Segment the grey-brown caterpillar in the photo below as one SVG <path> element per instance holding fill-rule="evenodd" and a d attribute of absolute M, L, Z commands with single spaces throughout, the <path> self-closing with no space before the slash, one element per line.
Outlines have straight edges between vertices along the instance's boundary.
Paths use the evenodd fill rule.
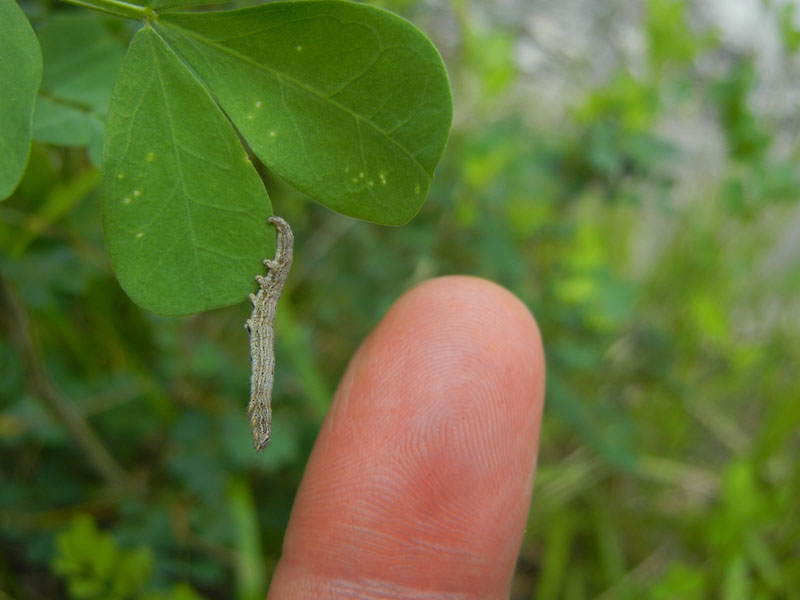
<path fill-rule="evenodd" d="M 294 236 L 288 224 L 282 217 L 274 216 L 267 220 L 276 226 L 277 231 L 276 250 L 274 258 L 263 260 L 268 271 L 266 276 L 256 275 L 255 278 L 259 285 L 257 294 L 249 294 L 254 309 L 245 326 L 250 337 L 251 373 L 251 392 L 248 410 L 255 448 L 258 452 L 269 444 L 271 436 L 271 398 L 274 376 L 274 324 L 277 304 L 292 263 Z"/>

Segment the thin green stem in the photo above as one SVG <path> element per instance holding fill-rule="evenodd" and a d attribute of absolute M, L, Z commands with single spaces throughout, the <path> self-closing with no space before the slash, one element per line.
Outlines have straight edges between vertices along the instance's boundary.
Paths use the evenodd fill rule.
<path fill-rule="evenodd" d="M 149 6 L 142 6 L 119 0 L 62 0 L 68 3 L 100 11 L 135 20 L 140 20 L 151 17 L 155 14 Z"/>

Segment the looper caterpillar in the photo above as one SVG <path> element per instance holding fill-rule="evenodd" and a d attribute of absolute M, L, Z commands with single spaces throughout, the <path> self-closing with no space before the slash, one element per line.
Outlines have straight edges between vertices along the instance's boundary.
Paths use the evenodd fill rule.
<path fill-rule="evenodd" d="M 251 317 L 246 322 L 245 327 L 250 337 L 251 371 L 251 391 L 248 411 L 255 448 L 258 452 L 269 444 L 271 436 L 271 397 L 274 375 L 274 335 L 273 326 L 278 302 L 292 262 L 294 236 L 287 222 L 279 216 L 273 216 L 267 220 L 276 226 L 277 231 L 276 250 L 274 258 L 262 261 L 268 269 L 267 276 L 258 275 L 254 276 L 260 287 L 257 293 L 249 296 L 253 306 Z"/>

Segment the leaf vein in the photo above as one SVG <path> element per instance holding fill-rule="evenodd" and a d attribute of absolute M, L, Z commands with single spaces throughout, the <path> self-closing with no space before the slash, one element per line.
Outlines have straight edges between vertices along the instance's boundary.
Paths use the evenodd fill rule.
<path fill-rule="evenodd" d="M 189 29 L 185 29 L 175 25 L 170 25 L 179 29 L 187 35 L 194 38 L 216 50 L 235 58 L 259 70 L 267 72 L 293 86 L 323 101 L 329 102 L 334 107 L 351 116 L 360 122 L 362 121 L 371 128 L 379 133 L 396 146 L 424 172 L 431 178 L 434 174 L 426 168 L 412 152 L 384 131 L 376 124 L 363 117 L 348 107 L 325 96 L 302 81 L 289 77 L 278 70 L 259 63 L 251 58 L 217 42 L 204 37 Z"/>
<path fill-rule="evenodd" d="M 160 67 L 159 57 L 152 43 L 150 45 L 153 55 L 154 70 L 158 79 L 162 94 L 164 104 L 166 120 L 169 126 L 170 134 L 173 144 L 173 152 L 179 177 L 180 184 L 187 199 L 184 203 L 187 217 L 188 227 L 187 234 L 190 236 L 192 248 L 195 248 L 197 244 L 196 235 L 191 211 L 188 205 L 189 194 L 185 186 L 185 176 L 179 152 L 178 139 L 176 135 L 174 119 L 170 106 L 162 73 Z M 198 281 L 200 290 L 205 288 L 200 267 L 199 260 L 196 250 L 191 254 L 194 262 L 194 275 Z M 162 258 L 154 269 L 163 262 Z"/>

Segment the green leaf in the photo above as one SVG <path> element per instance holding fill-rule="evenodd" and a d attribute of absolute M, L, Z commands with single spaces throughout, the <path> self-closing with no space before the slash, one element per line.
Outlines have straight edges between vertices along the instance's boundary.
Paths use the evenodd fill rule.
<path fill-rule="evenodd" d="M 4 90 L 0 95 L 0 200 L 7 198 L 14 191 L 24 172 L 30 150 L 33 107 L 42 76 L 42 59 L 38 41 L 26 17 L 14 0 L 0 0 L 0 21 L 2 28 L 0 39 L 0 82 L 3 82 Z"/>
<path fill-rule="evenodd" d="M 45 97 L 39 97 L 36 104 L 33 125 L 33 137 L 38 141 L 51 144 L 70 146 L 88 146 L 96 129 L 97 125 L 92 117 L 86 112 L 72 106 L 54 101 Z M 102 131 L 102 121 L 99 125 Z"/>
<path fill-rule="evenodd" d="M 44 61 L 44 68 L 41 90 L 34 114 L 33 137 L 39 142 L 68 146 L 89 146 L 91 160 L 99 165 L 102 154 L 102 139 L 105 117 L 111 92 L 124 55 L 124 48 L 108 31 L 94 14 L 79 14 L 55 15 L 47 20 L 38 33 Z"/>
<path fill-rule="evenodd" d="M 253 278 L 274 246 L 274 232 L 263 223 L 272 207 L 237 138 L 234 125 L 258 158 L 290 183 L 336 211 L 381 223 L 399 225 L 409 220 L 420 208 L 447 138 L 453 108 L 443 62 L 429 40 L 410 23 L 388 12 L 349 2 L 319 1 L 306 3 L 280 2 L 238 11 L 160 14 L 133 39 L 115 87 L 106 127 L 104 173 L 104 224 L 111 262 L 123 288 L 137 304 L 160 314 L 186 314 L 235 303 L 251 292 Z"/>
<path fill-rule="evenodd" d="M 113 86 L 124 55 L 124 48 L 110 33 L 96 15 L 79 13 L 53 16 L 48 19 L 38 32 L 44 61 L 44 69 L 41 88 L 47 95 L 102 114 L 106 113 Z"/>
<path fill-rule="evenodd" d="M 178 8 L 186 8 L 196 6 L 206 6 L 218 4 L 224 4 L 230 2 L 230 0 L 148 0 L 147 2 L 139 4 L 145 4 L 157 12 L 161 12 Z"/>
<path fill-rule="evenodd" d="M 254 275 L 264 270 L 261 261 L 274 253 L 274 231 L 265 221 L 272 211 L 269 199 L 258 175 L 241 146 L 235 132 L 202 84 L 150 27 L 143 28 L 133 38 L 113 92 L 106 127 L 104 154 L 104 232 L 112 266 L 123 288 L 136 303 L 153 312 L 164 314 L 187 314 L 240 302 L 252 289 Z"/>
<path fill-rule="evenodd" d="M 294 186 L 335 211 L 383 224 L 400 225 L 411 219 L 420 208 L 447 138 L 453 111 L 446 71 L 438 53 L 428 38 L 408 22 L 384 10 L 350 2 L 321 0 L 312 2 L 275 2 L 247 9 L 219 12 L 165 14 L 156 19 L 154 27 L 204 82 L 260 160 Z"/>

